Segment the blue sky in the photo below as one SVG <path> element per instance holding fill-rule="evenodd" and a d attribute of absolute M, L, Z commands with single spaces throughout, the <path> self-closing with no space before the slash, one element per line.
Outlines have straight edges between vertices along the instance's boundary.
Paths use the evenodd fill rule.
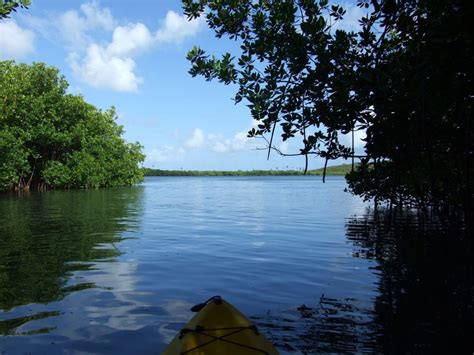
<path fill-rule="evenodd" d="M 188 74 L 189 62 L 184 58 L 194 44 L 211 53 L 219 54 L 237 49 L 236 43 L 226 39 L 216 39 L 203 20 L 188 22 L 182 13 L 181 2 L 172 0 L 149 1 L 77 1 L 33 0 L 29 10 L 20 10 L 8 20 L 0 22 L 0 59 L 13 59 L 19 62 L 43 62 L 59 68 L 70 84 L 70 92 L 83 95 L 87 101 L 103 109 L 115 106 L 127 140 L 141 142 L 146 155 L 145 166 L 166 169 L 226 170 L 249 169 L 301 168 L 305 165 L 303 157 L 281 157 L 274 153 L 267 162 L 265 152 L 254 149 L 265 146 L 262 141 L 246 139 L 246 133 L 253 123 L 250 113 L 244 103 L 234 105 L 232 98 L 237 88 L 214 82 L 207 82 L 201 77 L 193 78 Z M 354 20 L 360 15 L 358 7 L 350 5 L 345 26 L 354 26 Z M 280 144 L 282 151 L 297 152 L 299 141 Z M 310 158 L 310 168 L 318 168 L 324 164 L 321 158 Z"/>

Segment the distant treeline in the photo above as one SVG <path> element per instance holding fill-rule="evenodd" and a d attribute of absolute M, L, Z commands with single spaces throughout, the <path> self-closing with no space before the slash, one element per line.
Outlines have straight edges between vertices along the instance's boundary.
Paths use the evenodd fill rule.
<path fill-rule="evenodd" d="M 189 170 L 166 170 L 145 168 L 144 171 L 145 176 L 289 176 L 304 175 L 304 171 L 300 170 L 247 170 L 225 171 L 221 171 L 211 170 L 207 171 Z M 351 171 L 351 164 L 344 164 L 326 168 L 326 175 L 331 176 L 343 176 Z M 323 176 L 323 168 L 320 169 L 310 170 L 307 171 L 306 175 Z"/>

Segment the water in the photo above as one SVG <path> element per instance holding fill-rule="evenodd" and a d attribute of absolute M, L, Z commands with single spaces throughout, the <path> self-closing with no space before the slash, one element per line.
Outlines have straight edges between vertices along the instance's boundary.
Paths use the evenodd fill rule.
<path fill-rule="evenodd" d="M 85 353 L 159 353 L 192 315 L 188 308 L 216 294 L 226 298 L 250 317 L 281 352 L 428 352 L 443 349 L 473 351 L 469 341 L 473 316 L 472 244 L 468 241 L 454 242 L 437 228 L 421 230 L 416 216 L 405 215 L 389 223 L 383 217 L 375 216 L 366 203 L 344 191 L 345 179 L 333 177 L 323 184 L 318 177 L 161 177 L 148 179 L 138 187 L 82 191 L 55 191 L 18 196 L 0 195 L 0 353 L 66 354 Z"/>

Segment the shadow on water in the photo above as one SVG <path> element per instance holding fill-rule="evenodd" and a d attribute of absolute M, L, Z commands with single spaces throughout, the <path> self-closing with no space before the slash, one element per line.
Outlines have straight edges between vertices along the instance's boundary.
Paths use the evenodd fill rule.
<path fill-rule="evenodd" d="M 441 227 L 437 221 L 420 220 L 417 214 L 405 213 L 389 218 L 388 213 L 379 212 L 375 214 L 369 210 L 365 216 L 349 218 L 346 225 L 346 237 L 354 246 L 353 257 L 375 260 L 373 271 L 377 276 L 375 299 L 371 307 L 363 306 L 355 299 L 336 300 L 322 295 L 319 301 L 276 315 L 268 314 L 263 317 L 254 318 L 255 322 L 271 336 L 273 341 L 281 350 L 291 352 L 296 351 L 305 353 L 326 352 L 440 353 L 473 353 L 472 339 L 474 314 L 473 307 L 473 241 L 461 230 L 449 230 Z"/>
<path fill-rule="evenodd" d="M 385 352 L 405 353 L 410 352 L 446 352 L 467 351 L 471 353 L 474 348 L 471 341 L 474 317 L 473 304 L 474 291 L 473 278 L 473 240 L 460 229 L 445 228 L 436 220 L 421 218 L 418 214 L 406 213 L 391 216 L 387 213 L 369 214 L 365 218 L 353 218 L 347 225 L 347 238 L 356 246 L 355 257 L 372 259 L 378 261 L 374 271 L 379 277 L 377 285 L 378 295 L 374 303 L 374 324 L 376 328 L 377 340 Z"/>
<path fill-rule="evenodd" d="M 116 245 L 127 237 L 123 232 L 134 228 L 134 223 L 140 214 L 140 202 L 143 192 L 141 187 L 133 188 L 108 189 L 89 191 L 52 191 L 44 193 L 33 193 L 21 196 L 5 195 L 0 199 L 0 310 L 7 311 L 16 307 L 32 303 L 43 304 L 59 300 L 73 292 L 96 287 L 94 283 L 82 283 L 72 280 L 70 276 L 76 271 L 94 270 L 97 261 L 112 261 L 122 253 Z M 15 329 L 27 322 L 53 316 L 58 316 L 59 312 L 52 311 L 13 319 L 0 320 L 0 335 L 10 335 L 15 333 Z M 47 328 L 39 332 L 48 332 Z"/>
<path fill-rule="evenodd" d="M 322 295 L 319 300 L 309 306 L 302 305 L 295 309 L 285 311 L 275 315 L 268 313 L 263 317 L 252 317 L 252 319 L 260 329 L 264 329 L 274 345 L 282 352 L 321 353 L 372 352 L 379 350 L 378 346 L 374 338 L 371 311 L 357 306 L 356 300 L 350 299 L 337 300 Z"/>

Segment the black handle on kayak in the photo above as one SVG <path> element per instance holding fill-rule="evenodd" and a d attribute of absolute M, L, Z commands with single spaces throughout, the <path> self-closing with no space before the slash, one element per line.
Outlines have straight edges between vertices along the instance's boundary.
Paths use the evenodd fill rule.
<path fill-rule="evenodd" d="M 210 298 L 206 301 L 203 303 L 197 304 L 192 307 L 191 306 L 191 311 L 194 312 L 198 312 L 204 308 L 208 303 L 212 301 L 216 301 L 216 304 L 218 304 L 222 303 L 222 299 L 221 296 L 217 295 Z"/>

